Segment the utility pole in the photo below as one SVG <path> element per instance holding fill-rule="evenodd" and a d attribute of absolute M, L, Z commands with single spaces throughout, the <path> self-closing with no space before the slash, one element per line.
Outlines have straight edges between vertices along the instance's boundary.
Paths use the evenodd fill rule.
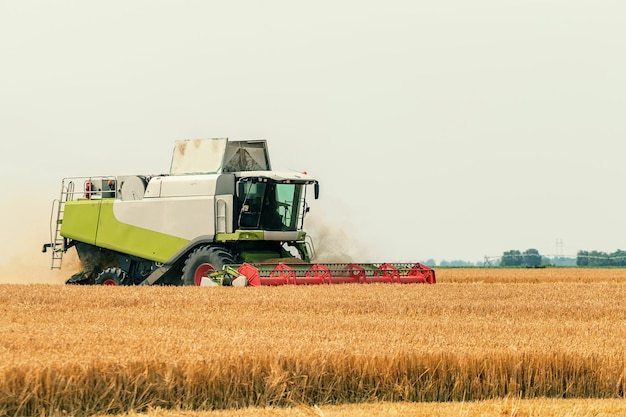
<path fill-rule="evenodd" d="M 556 240 L 556 255 L 554 255 L 558 258 L 562 258 L 564 256 L 563 253 L 563 240 L 559 238 L 559 239 Z"/>

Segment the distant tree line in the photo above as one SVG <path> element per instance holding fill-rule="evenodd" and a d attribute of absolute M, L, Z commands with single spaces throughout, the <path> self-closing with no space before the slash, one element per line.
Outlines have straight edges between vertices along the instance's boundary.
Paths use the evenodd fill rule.
<path fill-rule="evenodd" d="M 609 254 L 609 253 L 598 251 L 586 251 L 580 250 L 578 253 L 576 262 L 577 266 L 588 267 L 604 267 L 615 266 L 622 267 L 626 266 L 626 251 L 620 250 L 619 249 L 614 252 Z"/>
<path fill-rule="evenodd" d="M 617 249 L 615 252 L 610 253 L 599 251 L 588 251 L 580 250 L 575 258 L 571 257 L 557 256 L 550 258 L 541 255 L 537 249 L 530 248 L 524 251 L 516 250 L 505 251 L 499 259 L 499 264 L 493 265 L 486 256 L 484 262 L 471 262 L 463 260 L 441 260 L 438 265 L 442 267 L 490 266 L 513 267 L 536 267 L 549 265 L 554 266 L 604 267 L 626 267 L 626 251 Z M 437 266 L 437 262 L 433 258 L 428 260 L 421 262 L 432 267 Z"/>
<path fill-rule="evenodd" d="M 502 258 L 499 266 L 508 267 L 539 267 L 542 263 L 542 257 L 537 249 L 528 249 L 522 253 L 518 250 L 511 250 L 503 252 Z"/>

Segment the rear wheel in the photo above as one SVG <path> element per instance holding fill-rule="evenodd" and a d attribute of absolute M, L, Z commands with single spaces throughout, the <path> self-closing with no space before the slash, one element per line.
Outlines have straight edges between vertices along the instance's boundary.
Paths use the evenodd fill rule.
<path fill-rule="evenodd" d="M 224 248 L 207 246 L 202 246 L 193 250 L 187 259 L 183 268 L 182 275 L 183 285 L 192 286 L 200 286 L 203 277 L 208 277 L 210 273 L 222 270 L 225 264 L 235 264 L 234 256 Z"/>
<path fill-rule="evenodd" d="M 119 268 L 108 268 L 99 274 L 95 281 L 95 285 L 104 285 L 113 286 L 126 285 L 127 278 L 127 274 Z"/>

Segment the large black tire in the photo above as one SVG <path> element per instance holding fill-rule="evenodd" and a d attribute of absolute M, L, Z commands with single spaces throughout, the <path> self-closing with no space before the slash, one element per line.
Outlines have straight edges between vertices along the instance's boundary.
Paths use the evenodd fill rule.
<path fill-rule="evenodd" d="M 95 285 L 110 285 L 112 286 L 127 285 L 127 274 L 119 268 L 108 268 L 99 274 L 95 281 Z"/>
<path fill-rule="evenodd" d="M 185 262 L 182 272 L 182 277 L 183 285 L 190 286 L 200 286 L 203 277 L 214 271 L 221 271 L 224 265 L 235 263 L 234 256 L 224 248 L 211 246 L 201 246 L 192 251 Z"/>

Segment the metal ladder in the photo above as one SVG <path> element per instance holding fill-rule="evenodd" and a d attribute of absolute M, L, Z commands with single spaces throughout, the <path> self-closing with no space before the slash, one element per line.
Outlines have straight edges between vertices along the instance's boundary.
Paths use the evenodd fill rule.
<path fill-rule="evenodd" d="M 74 189 L 74 182 L 70 180 L 66 186 L 65 179 L 62 182 L 60 198 L 53 201 L 50 220 L 50 225 L 51 239 L 50 244 L 44 245 L 44 253 L 48 246 L 52 251 L 51 269 L 61 269 L 63 257 L 65 250 L 65 239 L 60 235 L 64 211 L 64 206 L 67 201 L 73 199 Z"/>

